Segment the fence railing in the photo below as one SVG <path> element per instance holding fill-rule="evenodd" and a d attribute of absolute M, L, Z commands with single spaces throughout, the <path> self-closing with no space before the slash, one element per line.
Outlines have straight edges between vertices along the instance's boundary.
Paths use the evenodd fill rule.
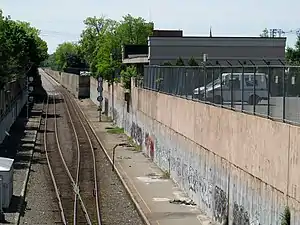
<path fill-rule="evenodd" d="M 212 65 L 205 65 L 196 67 L 180 66 L 146 66 L 142 80 L 139 84 L 144 88 L 188 99 L 200 101 L 206 103 L 254 114 L 282 120 L 288 122 L 300 124 L 300 66 L 276 65 L 241 65 L 232 66 Z"/>

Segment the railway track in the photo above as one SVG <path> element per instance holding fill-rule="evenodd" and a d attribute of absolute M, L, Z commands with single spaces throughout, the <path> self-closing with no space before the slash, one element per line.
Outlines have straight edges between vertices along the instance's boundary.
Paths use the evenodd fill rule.
<path fill-rule="evenodd" d="M 98 196 L 98 189 L 96 163 L 94 151 L 92 144 L 80 118 L 77 115 L 70 96 L 62 94 L 60 99 L 63 100 L 72 129 L 76 143 L 77 157 L 77 161 L 76 165 L 67 163 L 64 157 L 64 154 L 60 139 L 63 134 L 59 135 L 59 130 L 57 125 L 56 106 L 57 97 L 53 96 L 48 96 L 46 114 L 45 118 L 44 141 L 46 156 L 50 172 L 61 214 L 62 222 L 64 224 L 93 224 L 97 224 L 101 225 L 101 220 Z M 49 126 L 49 108 L 52 108 L 53 114 L 54 135 L 47 134 L 47 126 Z M 56 150 L 53 143 L 49 149 L 47 138 L 48 140 L 50 138 L 56 142 Z M 53 83 L 48 77 L 49 82 Z M 52 105 L 49 104 L 51 101 Z"/>
<path fill-rule="evenodd" d="M 68 90 L 61 86 L 57 87 L 59 85 L 50 75 L 45 75 L 45 78 L 50 81 L 60 95 L 64 102 L 65 111 L 67 112 L 73 131 L 73 142 L 78 142 L 76 146 L 79 146 L 78 155 L 79 163 L 77 166 L 79 174 L 73 173 L 75 183 L 78 184 L 79 202 L 82 200 L 89 214 L 92 224 L 100 224 L 113 225 L 117 224 L 132 225 L 150 224 L 141 211 L 137 208 L 133 198 L 128 191 L 122 182 L 118 174 L 114 171 L 112 169 L 110 160 L 87 120 L 87 119 L 73 96 Z"/>

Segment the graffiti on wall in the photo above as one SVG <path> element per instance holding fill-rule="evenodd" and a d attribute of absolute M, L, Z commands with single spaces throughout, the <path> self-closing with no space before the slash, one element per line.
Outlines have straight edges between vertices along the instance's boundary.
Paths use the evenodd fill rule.
<path fill-rule="evenodd" d="M 162 140 L 155 137 L 156 138 L 152 137 L 155 139 L 155 147 L 154 145 L 155 153 L 155 157 L 156 162 L 161 169 L 165 171 L 170 171 L 170 165 L 169 161 L 170 151 L 166 146 L 162 145 L 163 141 Z"/>
<path fill-rule="evenodd" d="M 114 121 L 118 121 L 119 117 L 118 111 L 114 108 L 112 112 L 113 112 L 113 117 Z"/>
<path fill-rule="evenodd" d="M 191 166 L 189 166 L 189 173 L 188 178 L 189 190 L 190 190 L 195 193 L 198 193 L 199 191 L 199 173 L 197 169 L 195 169 Z"/>
<path fill-rule="evenodd" d="M 212 198 L 213 190 L 213 186 L 207 179 L 200 177 L 199 182 L 199 191 L 201 202 L 205 205 L 207 209 L 211 209 Z"/>
<path fill-rule="evenodd" d="M 191 191 L 200 196 L 200 201 L 202 202 L 206 209 L 211 209 L 212 207 L 213 195 L 214 189 L 213 191 L 213 186 L 209 180 L 201 176 L 200 171 L 199 169 L 195 167 L 195 168 L 191 165 L 189 166 L 187 165 L 179 154 L 177 149 L 175 149 L 171 150 L 172 154 L 170 156 L 170 170 L 177 182 L 178 182 L 182 181 L 183 183 L 187 182 L 187 185 L 183 184 L 183 186 L 185 186 Z"/>
<path fill-rule="evenodd" d="M 154 143 L 153 139 L 149 134 L 147 131 L 145 134 L 145 144 L 147 151 L 147 152 L 153 162 L 154 159 Z"/>
<path fill-rule="evenodd" d="M 233 218 L 232 225 L 250 225 L 250 222 L 248 213 L 244 208 L 243 206 L 239 205 L 235 202 L 233 208 Z"/>
<path fill-rule="evenodd" d="M 136 141 L 138 145 L 142 145 L 143 141 L 143 137 L 142 130 L 136 123 L 132 122 L 132 123 L 130 131 L 130 136 Z"/>
<path fill-rule="evenodd" d="M 226 221 L 228 220 L 228 200 L 226 194 L 222 189 L 217 186 L 215 186 L 214 197 L 214 211 L 213 209 L 214 218 L 216 221 L 222 224 Z"/>

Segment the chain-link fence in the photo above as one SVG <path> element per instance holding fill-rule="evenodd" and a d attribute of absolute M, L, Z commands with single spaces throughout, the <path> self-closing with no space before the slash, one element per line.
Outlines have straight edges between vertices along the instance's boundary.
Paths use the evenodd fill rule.
<path fill-rule="evenodd" d="M 180 66 L 145 66 L 144 75 L 142 81 L 138 83 L 144 88 L 160 92 L 206 103 L 220 106 L 271 118 L 283 120 L 287 122 L 300 123 L 300 67 L 296 66 L 280 65 L 269 65 L 268 63 L 260 65 L 253 64 L 249 65 L 237 65 L 233 66 L 213 65 L 205 65 L 196 67 Z"/>

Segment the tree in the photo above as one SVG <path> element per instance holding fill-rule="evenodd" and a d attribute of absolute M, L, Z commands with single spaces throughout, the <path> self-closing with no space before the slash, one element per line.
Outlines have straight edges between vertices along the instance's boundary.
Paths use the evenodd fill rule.
<path fill-rule="evenodd" d="M 96 77 L 101 76 L 108 81 L 112 81 L 113 76 L 117 68 L 120 68 L 122 56 L 121 53 L 122 49 L 120 48 L 125 44 L 147 44 L 147 37 L 152 34 L 153 28 L 153 24 L 149 24 L 141 17 L 136 18 L 126 14 L 121 21 L 117 21 L 101 17 L 100 18 L 92 17 L 87 18 L 84 22 L 86 26 L 81 35 L 80 46 L 92 73 Z"/>
<path fill-rule="evenodd" d="M 266 28 L 265 28 L 260 35 L 260 37 L 269 37 L 269 30 Z"/>
<path fill-rule="evenodd" d="M 74 43 L 70 42 L 66 42 L 64 43 L 59 45 L 55 53 L 55 63 L 60 71 L 71 71 L 75 73 L 79 74 L 79 70 L 86 69 L 87 66 L 84 59 L 83 60 L 82 54 L 80 48 L 80 46 Z"/>
<path fill-rule="evenodd" d="M 188 62 L 188 65 L 191 66 L 199 66 L 199 65 L 196 60 L 192 57 L 191 57 Z"/>
<path fill-rule="evenodd" d="M 172 63 L 169 61 L 165 61 L 167 62 L 163 62 L 162 65 L 165 66 L 172 66 Z"/>
<path fill-rule="evenodd" d="M 120 36 L 121 44 L 147 44 L 147 40 L 150 35 L 152 34 L 153 30 L 153 23 L 147 23 L 143 18 L 139 17 L 136 18 L 131 16 L 129 13 L 128 15 L 124 16 L 122 21 L 120 23 L 120 27 L 119 25 L 116 31 L 116 34 Z"/>
<path fill-rule="evenodd" d="M 56 57 L 55 53 L 51 54 L 50 54 L 47 59 L 42 62 L 41 65 L 43 67 L 49 67 L 54 70 L 59 70 L 58 66 L 56 62 Z"/>
<path fill-rule="evenodd" d="M 81 39 L 79 42 L 81 50 L 85 60 L 89 65 L 90 69 L 95 76 L 98 76 L 99 72 L 97 66 L 99 63 L 99 57 L 101 58 L 103 57 L 97 53 L 105 51 L 101 48 L 107 49 L 108 48 L 107 34 L 112 34 L 114 31 L 116 26 L 118 25 L 116 21 L 108 19 L 104 17 L 97 18 L 95 17 L 89 17 L 84 21 L 85 27 L 81 35 Z M 107 58 L 107 53 L 106 56 Z"/>
<path fill-rule="evenodd" d="M 176 62 L 176 66 L 184 66 L 185 65 L 183 59 L 180 57 L 179 57 Z"/>
<path fill-rule="evenodd" d="M 106 81 L 112 81 L 115 73 L 116 69 L 121 69 L 122 59 L 122 45 L 131 44 L 147 44 L 147 40 L 153 31 L 153 23 L 149 23 L 140 17 L 134 17 L 129 14 L 124 16 L 121 21 L 117 21 L 103 17 L 89 17 L 84 21 L 85 27 L 81 34 L 80 42 L 76 46 L 72 43 L 64 43 L 58 47 L 55 53 L 56 64 L 60 70 L 64 69 L 69 66 L 78 65 L 79 62 L 86 62 L 93 76 L 96 77 L 102 76 Z M 130 82 L 128 78 L 129 74 L 133 76 L 132 69 L 131 67 L 123 70 L 124 71 L 120 74 L 125 77 L 122 79 L 123 85 L 127 87 Z"/>
<path fill-rule="evenodd" d="M 47 58 L 47 46 L 45 42 L 39 37 L 39 32 L 36 28 L 31 27 L 29 23 L 18 21 L 14 21 L 7 17 L 4 17 L 2 11 L 0 11 L 0 63 L 1 61 L 0 70 L 0 85 L 1 87 L 7 82 L 13 78 L 17 78 L 26 74 L 36 74 L 37 70 L 36 69 L 45 58 Z"/>
<path fill-rule="evenodd" d="M 137 67 L 132 66 L 128 66 L 126 69 L 121 71 L 122 80 L 123 86 L 125 89 L 130 89 L 131 87 L 131 78 L 133 77 L 137 77 L 138 75 L 136 68 Z"/>
<path fill-rule="evenodd" d="M 299 65 L 300 61 L 300 37 L 298 37 L 298 38 L 294 47 L 295 48 L 287 48 L 286 53 L 286 58 L 288 62 L 293 64 L 298 63 Z"/>

